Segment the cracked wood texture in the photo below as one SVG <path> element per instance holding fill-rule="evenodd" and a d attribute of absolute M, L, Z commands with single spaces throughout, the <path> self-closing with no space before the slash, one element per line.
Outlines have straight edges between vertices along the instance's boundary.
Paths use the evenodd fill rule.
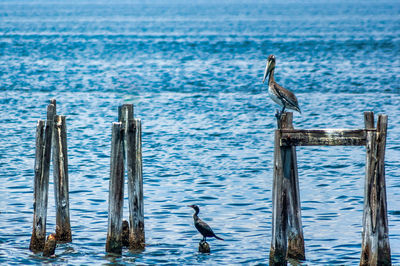
<path fill-rule="evenodd" d="M 56 237 L 58 242 L 61 243 L 71 242 L 72 238 L 70 222 L 69 201 L 69 188 L 68 165 L 67 143 L 66 122 L 66 117 L 57 115 L 55 119 L 53 138 L 53 171 L 56 212 Z"/>
<path fill-rule="evenodd" d="M 121 123 L 117 123 L 113 122 L 112 127 L 111 155 L 110 162 L 110 171 L 109 194 L 108 223 L 108 229 L 106 245 L 106 252 L 118 254 L 122 254 L 122 227 L 123 209 L 124 169 L 123 146 L 124 131 Z"/>
<path fill-rule="evenodd" d="M 385 181 L 385 169 L 384 160 L 388 119 L 387 115 L 379 115 L 376 130 L 371 130 L 367 133 L 366 156 L 366 174 L 364 196 L 363 226 L 362 237 L 362 248 L 360 265 L 391 265 L 391 259 L 389 239 L 387 211 L 386 186 Z M 373 129 L 374 125 L 374 118 L 372 112 L 364 112 L 365 124 L 366 129 Z"/>
<path fill-rule="evenodd" d="M 52 100 L 47 109 L 47 119 L 45 127 L 43 119 L 38 121 L 36 133 L 36 146 L 35 165 L 34 188 L 34 203 L 33 210 L 34 208 L 33 226 L 29 249 L 34 252 L 44 251 L 43 250 L 45 243 L 46 231 L 47 209 L 48 199 L 49 177 L 51 153 L 52 136 L 53 130 L 54 119 L 56 112 L 55 100 Z"/>
<path fill-rule="evenodd" d="M 302 227 L 298 177 L 296 149 L 295 145 L 281 147 L 282 130 L 293 129 L 292 121 L 293 117 L 293 113 L 283 113 L 278 124 L 282 128 L 275 130 L 274 162 L 273 201 L 272 238 L 269 261 L 270 265 L 287 265 L 287 258 L 291 258 L 301 260 L 305 259 L 304 239 Z"/>

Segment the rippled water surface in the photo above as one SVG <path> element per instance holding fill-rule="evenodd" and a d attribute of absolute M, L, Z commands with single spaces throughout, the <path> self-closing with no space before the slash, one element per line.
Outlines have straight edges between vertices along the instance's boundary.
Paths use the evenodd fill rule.
<path fill-rule="evenodd" d="M 294 126 L 298 128 L 363 128 L 363 111 L 389 114 L 386 167 L 389 230 L 393 264 L 400 264 L 400 56 L 400 4 L 396 1 L 359 1 L 256 2 L 227 1 L 213 4 L 203 1 L 188 4 L 183 1 L 142 3 L 118 2 L 111 4 L 100 2 L 4 2 L 0 3 L 0 264 L 105 264 L 112 263 L 131 264 L 267 264 L 271 238 L 273 136 L 275 104 L 268 98 L 266 85 L 261 82 L 267 55 L 273 53 L 277 56 L 276 80 L 297 94 L 303 114 L 294 114 Z M 301 147 L 297 149 L 303 222 L 308 265 L 329 264 L 357 264 L 360 258 L 365 157 L 365 147 Z M 37 119 L 45 119 L 48 100 L 54 97 L 58 100 L 57 113 L 67 115 L 71 218 L 73 242 L 57 246 L 56 258 L 45 259 L 28 251 L 32 227 L 35 130 Z M 125 250 L 122 257 L 108 258 L 105 252 L 107 224 L 111 123 L 117 120 L 118 105 L 133 102 L 136 116 L 143 120 L 143 169 L 144 177 L 146 250 L 135 255 Z M 200 216 L 226 241 L 210 240 L 212 254 L 206 255 L 196 252 L 201 235 L 195 230 L 188 204 L 198 204 L 201 209 Z M 47 232 L 55 231 L 53 184 L 51 180 Z M 126 218 L 128 210 L 125 202 L 124 213 Z"/>

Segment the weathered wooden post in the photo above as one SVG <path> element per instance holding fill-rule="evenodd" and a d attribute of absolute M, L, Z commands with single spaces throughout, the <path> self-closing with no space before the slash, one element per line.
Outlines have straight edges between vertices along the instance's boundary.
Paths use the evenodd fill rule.
<path fill-rule="evenodd" d="M 270 253 L 270 265 L 279 265 L 286 264 L 286 258 L 305 259 L 304 240 L 301 219 L 301 213 L 298 178 L 296 149 L 295 146 L 281 146 L 282 129 L 293 129 L 292 121 L 293 116 L 292 113 L 283 113 L 282 116 L 277 116 L 278 122 L 278 128 L 275 132 L 274 161 L 273 199 L 272 228 L 272 237 Z"/>
<path fill-rule="evenodd" d="M 34 252 L 38 252 L 43 250 L 45 244 L 47 211 L 49 179 L 49 174 L 51 154 L 51 146 L 53 129 L 54 117 L 56 112 L 56 108 L 54 104 L 49 104 L 47 108 L 47 119 L 45 128 L 43 133 L 44 123 L 43 119 L 38 121 L 36 135 L 36 146 L 34 188 L 34 202 L 33 206 L 34 210 L 33 225 L 33 229 L 29 249 Z"/>
<path fill-rule="evenodd" d="M 116 123 L 114 122 L 112 126 L 112 135 L 110 168 L 109 197 L 108 220 L 108 229 L 106 245 L 106 252 L 118 254 L 122 254 L 122 227 L 123 205 L 124 174 L 123 143 L 124 131 L 121 123 Z"/>
<path fill-rule="evenodd" d="M 363 229 L 362 236 L 362 249 L 360 265 L 391 265 L 391 254 L 390 250 L 388 226 L 385 175 L 384 160 L 388 119 L 387 115 L 379 115 L 376 130 L 374 127 L 374 116 L 373 112 L 364 112 L 365 125 L 365 129 L 367 133 L 366 150 L 366 175 L 364 195 Z"/>
<path fill-rule="evenodd" d="M 287 257 L 290 258 L 300 260 L 305 260 L 305 251 L 304 240 L 301 217 L 301 208 L 298 176 L 297 161 L 296 146 L 291 145 L 287 147 L 282 147 L 283 169 L 284 178 L 288 179 L 287 186 L 288 184 L 286 198 L 287 196 L 288 208 L 287 210 L 288 214 L 288 244 Z M 281 119 L 282 128 L 293 129 L 293 113 L 288 113 Z"/>
<path fill-rule="evenodd" d="M 279 144 L 281 137 L 280 127 L 279 129 L 275 130 L 274 147 L 274 157 L 273 180 L 273 189 L 272 204 L 273 208 L 272 213 L 272 238 L 270 252 L 269 264 L 271 265 L 286 264 L 287 242 L 287 210 L 286 208 L 287 204 L 287 200 L 283 174 L 283 170 L 282 151 Z"/>
<path fill-rule="evenodd" d="M 127 161 L 128 175 L 129 211 L 130 231 L 129 240 L 130 244 L 129 248 L 132 250 L 144 249 L 145 245 L 144 216 L 143 184 L 142 167 L 142 162 L 141 119 L 130 119 L 127 138 Z"/>
<path fill-rule="evenodd" d="M 128 180 L 128 190 L 129 212 L 129 249 L 134 250 L 143 249 L 145 241 L 144 222 L 143 182 L 142 171 L 141 121 L 140 119 L 134 119 L 134 112 L 132 104 L 125 104 L 119 107 L 119 120 L 122 124 L 124 128 L 124 153 L 126 164 Z"/>
<path fill-rule="evenodd" d="M 68 168 L 67 143 L 66 124 L 66 117 L 57 115 L 55 118 L 53 145 L 53 166 L 56 212 L 56 236 L 58 242 L 71 242 L 72 240 L 69 211 L 69 191 Z"/>

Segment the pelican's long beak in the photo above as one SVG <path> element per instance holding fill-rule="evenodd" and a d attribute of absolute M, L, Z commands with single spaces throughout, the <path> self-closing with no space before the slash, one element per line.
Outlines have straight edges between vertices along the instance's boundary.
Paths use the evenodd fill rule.
<path fill-rule="evenodd" d="M 263 79 L 263 84 L 265 82 L 266 78 L 267 78 L 270 71 L 269 70 L 270 62 L 268 61 L 266 66 Z"/>

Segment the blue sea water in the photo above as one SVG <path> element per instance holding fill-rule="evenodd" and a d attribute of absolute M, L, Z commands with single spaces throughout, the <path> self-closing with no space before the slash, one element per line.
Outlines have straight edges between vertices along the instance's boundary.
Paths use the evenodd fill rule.
<path fill-rule="evenodd" d="M 183 265 L 202 264 L 267 264 L 271 240 L 272 176 L 274 113 L 277 107 L 268 97 L 262 78 L 267 56 L 274 53 L 277 59 L 276 82 L 296 92 L 303 114 L 294 114 L 294 127 L 299 128 L 363 128 L 363 111 L 389 114 L 388 135 L 385 159 L 390 243 L 393 265 L 400 264 L 400 5 L 397 1 L 322 1 L 190 1 L 107 2 L 95 1 L 0 1 L 0 264 L 7 264 L 179 264 Z M 298 161 L 303 223 L 307 258 L 304 265 L 354 265 L 360 263 L 365 153 L 364 147 L 298 147 Z M 73 242 L 57 246 L 56 258 L 46 259 L 28 250 L 32 227 L 35 130 L 37 120 L 45 118 L 49 98 L 57 98 L 59 114 L 67 115 L 71 218 Z M 107 230 L 111 123 L 117 120 L 118 105 L 133 102 L 136 116 L 143 120 L 143 164 L 145 208 L 146 249 L 137 255 L 125 251 L 121 257 L 106 257 L 105 246 Z M 206 255 L 196 252 L 201 235 L 195 230 L 188 204 L 198 204 L 201 209 L 200 216 L 226 241 L 210 240 L 211 254 Z M 53 185 L 51 181 L 50 188 L 47 232 L 55 232 L 55 219 Z M 127 217 L 128 210 L 126 201 L 123 214 Z"/>

